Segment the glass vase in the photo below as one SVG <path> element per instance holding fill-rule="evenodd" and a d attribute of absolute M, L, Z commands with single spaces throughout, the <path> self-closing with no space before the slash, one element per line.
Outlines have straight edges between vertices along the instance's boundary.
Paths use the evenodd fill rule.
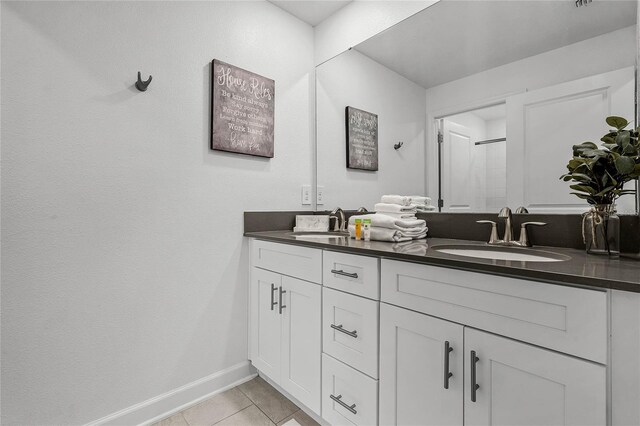
<path fill-rule="evenodd" d="M 595 205 L 587 212 L 583 216 L 582 228 L 583 238 L 586 248 L 587 253 L 592 254 L 599 254 L 613 256 L 619 256 L 620 252 L 620 219 L 616 212 L 615 204 L 605 204 L 601 205 Z"/>

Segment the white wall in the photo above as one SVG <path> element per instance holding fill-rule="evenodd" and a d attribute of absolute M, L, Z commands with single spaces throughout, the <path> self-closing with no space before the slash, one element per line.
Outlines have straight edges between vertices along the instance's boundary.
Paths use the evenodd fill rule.
<path fill-rule="evenodd" d="M 356 51 L 351 50 L 317 67 L 317 143 L 318 185 L 324 186 L 324 204 L 328 210 L 338 205 L 343 208 L 356 209 L 362 205 L 371 210 L 382 194 L 420 195 L 424 193 L 424 147 L 425 101 L 423 88 Z M 352 106 L 378 115 L 378 141 L 379 171 L 365 171 L 346 168 L 345 106 Z M 404 144 L 398 151 L 394 150 L 393 145 L 401 140 Z"/>
<path fill-rule="evenodd" d="M 77 424 L 91 421 L 247 361 L 247 249 L 242 236 L 243 210 L 300 209 L 300 185 L 312 183 L 312 145 L 313 29 L 268 2 L 214 2 L 1 2 L 2 96 L 2 409 L 2 424 Z M 214 57 L 276 80 L 275 158 L 269 159 L 209 151 L 210 101 L 210 62 Z M 140 93 L 132 87 L 138 70 L 154 78 L 147 92 Z"/>
<path fill-rule="evenodd" d="M 620 30 L 537 55 L 444 84 L 427 89 L 426 93 L 427 103 L 427 191 L 432 194 L 437 194 L 437 151 L 433 118 L 481 107 L 504 100 L 507 96 L 550 86 L 564 82 L 631 66 L 635 64 L 636 40 L 636 27 L 632 26 Z M 633 201 L 629 199 L 621 199 L 624 203 Z M 629 52 L 626 55 L 619 52 Z"/>
<path fill-rule="evenodd" d="M 346 6 L 315 27 L 315 63 L 318 65 L 396 24 L 435 3 L 440 0 L 392 0 L 360 1 L 356 0 Z"/>

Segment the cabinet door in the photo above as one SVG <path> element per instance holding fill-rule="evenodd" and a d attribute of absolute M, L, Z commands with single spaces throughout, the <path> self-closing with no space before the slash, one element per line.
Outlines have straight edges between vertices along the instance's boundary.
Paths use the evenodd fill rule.
<path fill-rule="evenodd" d="M 606 425 L 606 374 L 604 366 L 476 330 L 465 328 L 465 361 L 467 370 L 465 392 L 464 417 L 466 425 Z M 479 385 L 476 391 L 475 402 L 472 402 L 472 390 L 475 384 Z M 472 364 L 471 350 L 479 360 Z"/>
<path fill-rule="evenodd" d="M 281 357 L 281 316 L 278 309 L 278 290 L 281 285 L 281 275 L 254 267 L 251 271 L 251 360 L 254 366 L 272 379 L 277 381 L 280 377 Z"/>
<path fill-rule="evenodd" d="M 282 290 L 287 292 L 282 294 L 282 357 L 281 386 L 289 393 L 320 416 L 321 357 L 321 286 L 286 276 L 282 276 Z"/>
<path fill-rule="evenodd" d="M 379 413 L 381 425 L 463 425 L 463 326 L 381 303 L 380 314 L 380 407 Z M 453 374 L 448 379 L 448 388 L 445 388 L 445 376 L 448 372 Z M 452 350 L 446 351 L 445 346 Z"/>

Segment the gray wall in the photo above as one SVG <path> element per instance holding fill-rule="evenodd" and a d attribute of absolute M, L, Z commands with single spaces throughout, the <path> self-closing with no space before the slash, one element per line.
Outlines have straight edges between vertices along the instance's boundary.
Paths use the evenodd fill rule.
<path fill-rule="evenodd" d="M 243 210 L 300 209 L 300 185 L 312 183 L 313 29 L 267 2 L 1 2 L 2 271 L 2 424 L 75 424 L 89 422 L 242 363 L 247 360 L 247 249 L 242 237 Z M 209 151 L 210 62 L 214 57 L 276 80 L 276 95 L 275 159 L 268 159 Z M 142 94 L 132 87 L 138 71 L 154 77 L 148 91 Z"/>

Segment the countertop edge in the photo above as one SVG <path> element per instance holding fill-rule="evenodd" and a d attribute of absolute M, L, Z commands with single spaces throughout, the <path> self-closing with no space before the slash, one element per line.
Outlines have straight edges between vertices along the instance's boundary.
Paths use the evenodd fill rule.
<path fill-rule="evenodd" d="M 297 240 L 292 238 L 286 238 L 286 234 L 292 232 L 288 230 L 280 231 L 256 232 L 244 232 L 244 237 L 279 243 L 315 248 L 354 254 L 435 266 L 438 266 L 467 271 L 515 278 L 573 287 L 604 290 L 617 290 L 640 293 L 640 278 L 638 283 L 597 277 L 593 277 L 555 271 L 545 271 L 505 265 L 483 263 L 476 261 L 443 256 L 439 257 L 428 255 L 424 256 L 398 252 L 333 244 L 329 242 Z M 477 244 L 477 241 L 456 240 L 462 243 Z M 558 250 L 554 247 L 535 247 L 541 249 Z M 574 249 L 563 249 L 573 251 L 578 251 Z"/>

